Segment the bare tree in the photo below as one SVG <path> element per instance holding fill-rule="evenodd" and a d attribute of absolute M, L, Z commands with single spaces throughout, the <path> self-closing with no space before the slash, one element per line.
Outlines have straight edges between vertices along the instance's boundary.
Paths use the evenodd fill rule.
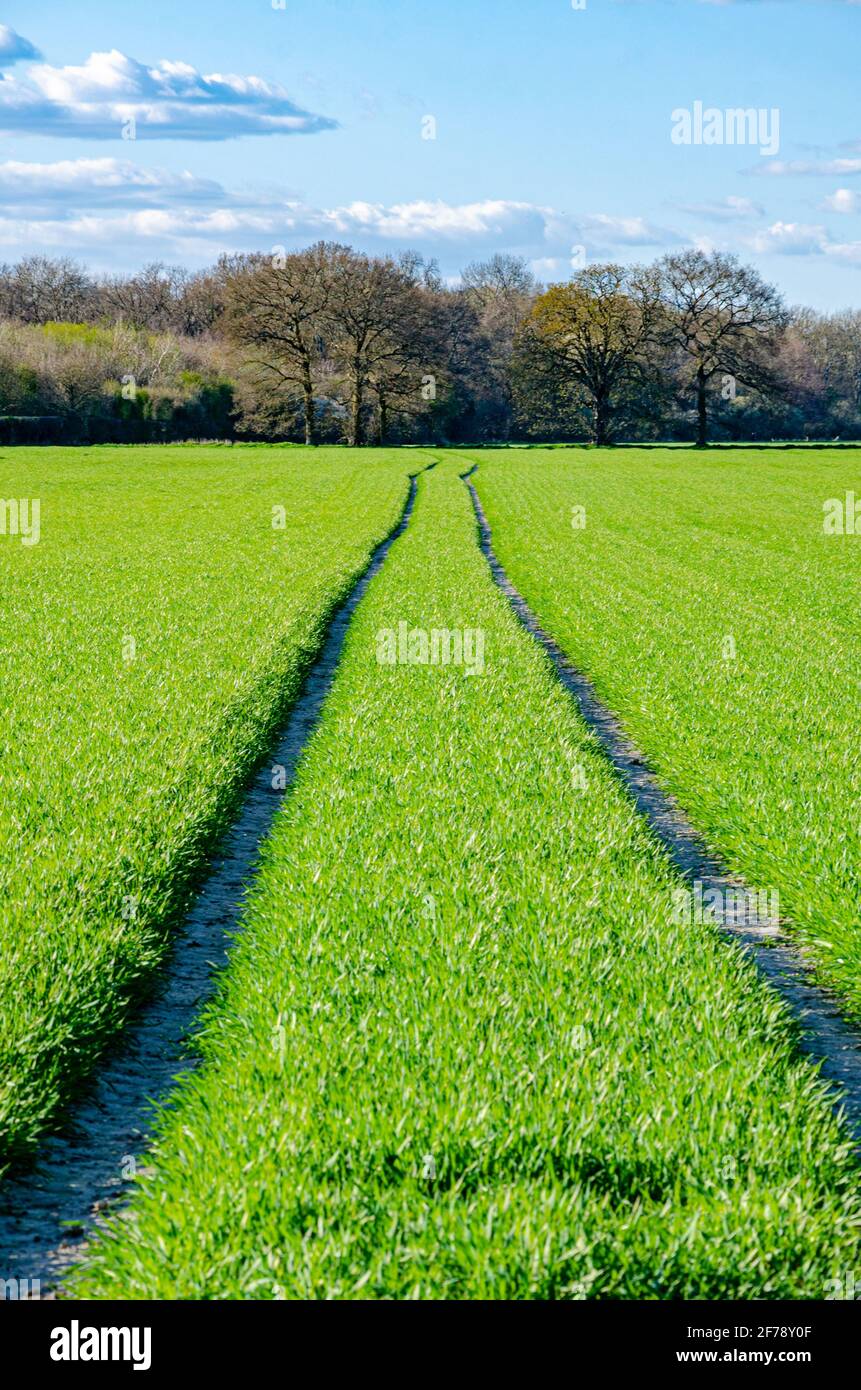
<path fill-rule="evenodd" d="M 470 263 L 462 273 L 462 284 L 467 300 L 477 313 L 481 330 L 486 342 L 486 383 L 498 405 L 496 431 L 501 437 L 509 434 L 514 413 L 511 368 L 517 334 L 540 288 L 525 259 L 514 255 L 496 253 L 485 262 Z"/>
<path fill-rule="evenodd" d="M 768 360 L 789 320 L 778 290 L 764 282 L 753 268 L 743 265 L 734 256 L 691 250 L 665 257 L 658 265 L 664 309 L 664 340 L 684 354 L 694 378 L 697 407 L 697 445 L 706 446 L 708 427 L 708 387 L 717 374 L 724 374 L 764 391 L 777 388 Z"/>
<path fill-rule="evenodd" d="M 409 249 L 399 254 L 397 261 L 398 266 L 413 283 L 435 293 L 442 291 L 443 284 L 438 262 L 434 257 L 427 261 L 418 251 Z"/>
<path fill-rule="evenodd" d="M 300 388 L 302 394 L 306 445 L 316 443 L 314 381 L 323 353 L 326 309 L 330 301 L 332 264 L 344 249 L 321 241 L 306 251 L 282 257 L 250 257 L 228 277 L 226 298 L 228 330 L 234 339 L 248 349 L 247 363 L 258 370 L 263 379 L 283 386 Z"/>
<path fill-rule="evenodd" d="M 790 323 L 775 358 L 774 369 L 781 382 L 784 396 L 797 421 L 797 433 L 832 438 L 858 438 L 861 433 L 861 310 L 848 310 L 832 314 L 822 314 L 810 308 L 797 307 L 792 310 Z"/>
<path fill-rule="evenodd" d="M 172 326 L 178 332 L 189 337 L 198 337 L 210 334 L 214 331 L 226 308 L 226 283 L 218 265 L 214 270 L 202 271 L 189 276 L 182 285 L 175 306 Z"/>
<path fill-rule="evenodd" d="M 175 326 L 176 309 L 185 287 L 187 276 L 183 270 L 154 262 L 144 267 L 137 275 L 113 277 L 101 282 L 100 293 L 104 309 L 109 316 L 130 326 L 155 331 L 162 331 Z"/>
<path fill-rule="evenodd" d="M 502 253 L 496 253 L 486 261 L 470 263 L 462 273 L 462 285 L 481 308 L 497 304 L 500 300 L 520 302 L 530 297 L 536 290 L 537 283 L 524 258 Z"/>
<path fill-rule="evenodd" d="M 348 442 L 355 447 L 364 442 L 366 408 L 369 392 L 375 393 L 378 405 L 378 442 L 385 438 L 390 400 L 401 397 L 406 379 L 427 361 L 427 347 L 422 329 L 426 321 L 424 299 L 410 270 L 405 270 L 391 258 L 373 258 L 339 246 L 332 255 L 330 296 L 327 312 L 327 346 L 333 360 L 346 376 L 349 396 Z"/>
<path fill-rule="evenodd" d="M 442 384 L 441 375 L 429 347 L 433 331 L 430 307 L 417 297 L 405 310 L 405 315 L 400 324 L 399 341 L 393 340 L 384 351 L 378 350 L 368 357 L 368 384 L 376 399 L 374 442 L 380 446 L 386 442 L 393 416 L 417 416 L 427 409 L 427 402 L 434 400 Z"/>
<path fill-rule="evenodd" d="M 14 266 L 4 265 L 0 268 L 0 317 L 14 319 L 28 323 L 45 323 L 51 321 L 80 322 L 88 317 L 94 305 L 95 290 L 94 283 L 83 269 L 68 258 L 51 259 L 43 256 L 31 256 L 23 259 Z"/>

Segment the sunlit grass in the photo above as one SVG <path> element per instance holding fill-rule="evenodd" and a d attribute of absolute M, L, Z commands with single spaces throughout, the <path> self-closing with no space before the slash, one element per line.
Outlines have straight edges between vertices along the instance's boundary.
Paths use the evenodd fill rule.
<path fill-rule="evenodd" d="M 416 515 L 357 610 L 335 685 L 267 849 L 235 952 L 201 1034 L 202 1064 L 163 1119 L 153 1168 L 112 1234 L 91 1246 L 75 1292 L 92 1298 L 718 1298 L 823 1297 L 827 1281 L 854 1265 L 861 1208 L 848 1144 L 810 1067 L 796 1059 L 787 1014 L 745 959 L 706 925 L 674 923 L 675 877 L 537 647 L 520 629 L 478 550 L 469 497 L 449 461 L 420 479 Z M 405 621 L 410 629 L 481 630 L 485 669 L 378 663 L 379 634 Z"/>
<path fill-rule="evenodd" d="M 782 913 L 811 950 L 823 977 L 838 987 L 856 1014 L 861 1015 L 861 745 L 858 735 L 861 683 L 858 607 L 861 593 L 861 534 L 826 535 L 823 503 L 852 491 L 861 498 L 861 451 L 721 451 L 716 455 L 654 451 L 501 452 L 482 460 L 475 480 L 493 530 L 495 550 L 515 585 L 577 665 L 588 673 L 692 819 L 732 868 L 759 889 L 777 889 Z M 586 528 L 571 527 L 573 506 L 585 507 Z"/>
<path fill-rule="evenodd" d="M 328 613 L 395 521 L 405 498 L 407 462 L 402 454 L 234 448 L 7 449 L 0 454 L 0 496 L 40 500 L 40 536 L 32 547 L 13 535 L 0 536 L 0 701 L 3 709 L 0 788 L 0 1165 L 28 1151 L 70 1097 L 164 954 L 170 926 L 212 837 L 228 818 L 237 794 L 317 647 Z"/>

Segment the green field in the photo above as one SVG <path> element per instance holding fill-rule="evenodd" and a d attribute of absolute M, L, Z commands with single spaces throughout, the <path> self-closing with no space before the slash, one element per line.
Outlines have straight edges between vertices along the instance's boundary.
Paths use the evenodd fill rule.
<path fill-rule="evenodd" d="M 517 588 L 578 668 L 586 672 L 707 840 L 753 887 L 778 890 L 781 913 L 812 953 L 821 971 L 861 1017 L 861 745 L 857 734 L 861 694 L 861 644 L 858 639 L 858 607 L 861 594 L 861 523 L 854 534 L 825 534 L 823 503 L 852 491 L 861 500 L 861 455 L 853 451 L 723 451 L 708 457 L 675 451 L 573 450 L 482 455 L 475 481 L 493 532 L 496 553 Z M 585 507 L 585 527 L 572 527 L 573 507 Z"/>
<path fill-rule="evenodd" d="M 471 505 L 454 463 L 420 478 L 417 513 L 357 612 L 337 680 L 292 796 L 277 823 L 223 989 L 205 1019 L 204 1064 L 164 1122 L 153 1171 L 114 1236 L 98 1243 L 76 1292 L 95 1298 L 344 1298 L 821 1297 L 829 1276 L 853 1257 L 861 1209 L 847 1146 L 809 1067 L 795 1060 L 786 1015 L 746 963 L 709 927 L 672 925 L 675 878 L 538 649 L 521 630 L 477 550 Z M 482 664 L 381 664 L 379 654 L 402 622 L 409 631 L 483 632 Z"/>
<path fill-rule="evenodd" d="M 194 1040 L 202 1063 L 172 1094 L 127 1210 L 89 1243 L 68 1291 L 90 1299 L 468 1298 L 817 1299 L 858 1260 L 861 1184 L 849 1133 L 797 1042 L 796 1023 L 750 962 L 707 921 L 678 922 L 679 877 L 536 643 L 523 631 L 482 556 L 464 472 L 472 458 L 498 556 L 543 623 L 595 683 L 709 843 L 754 887 L 779 890 L 781 910 L 850 1009 L 861 1011 L 859 901 L 858 597 L 861 538 L 822 534 L 823 501 L 860 488 L 851 451 L 497 450 L 456 452 L 234 447 L 0 451 L 0 496 L 42 500 L 39 544 L 1 535 L 5 732 L 0 774 L 0 1010 L 0 1165 L 37 1151 L 168 960 L 171 932 L 320 643 L 331 612 L 403 511 L 410 473 L 419 473 L 416 509 L 354 613 L 334 683 L 261 857 L 236 944 Z"/>
<path fill-rule="evenodd" d="M 0 452 L 0 497 L 40 501 L 40 536 L 33 546 L 11 533 L 0 536 L 2 756 L 0 766 L 0 1167 L 30 1150 L 116 1029 L 166 951 L 167 932 L 214 836 L 226 822 L 242 783 L 294 692 L 332 607 L 400 514 L 407 490 L 406 470 L 424 466 L 421 457 L 390 452 L 359 459 L 338 451 L 312 456 L 304 450 L 220 448 L 62 450 L 33 448 Z"/>

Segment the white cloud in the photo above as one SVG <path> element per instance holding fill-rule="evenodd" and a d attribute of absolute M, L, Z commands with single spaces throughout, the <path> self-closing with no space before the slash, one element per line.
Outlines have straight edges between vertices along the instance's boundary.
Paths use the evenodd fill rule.
<path fill-rule="evenodd" d="M 820 254 L 828 241 L 828 235 L 824 226 L 778 221 L 765 230 L 758 233 L 751 239 L 750 244 L 756 250 L 763 253 L 778 252 L 782 254 Z"/>
<path fill-rule="evenodd" d="M 826 197 L 823 202 L 823 207 L 831 211 L 845 214 L 858 211 L 860 206 L 858 194 L 854 191 L 839 187 L 833 194 Z"/>
<path fill-rule="evenodd" d="M 527 256 L 550 278 L 567 278 L 572 272 L 572 247 L 582 245 L 589 260 L 629 258 L 632 247 L 666 248 L 681 240 L 675 232 L 654 226 L 642 218 L 595 213 L 575 217 L 550 207 L 509 199 L 487 199 L 454 204 L 443 200 L 416 200 L 390 204 L 362 200 L 318 208 L 276 189 L 249 193 L 230 192 L 217 181 L 110 157 L 43 162 L 0 161 L 0 242 L 8 251 L 57 250 L 100 265 L 132 265 L 155 258 L 194 263 L 210 261 L 222 251 L 269 250 L 275 245 L 299 246 L 320 238 L 345 241 L 372 252 L 415 246 L 456 263 L 502 249 Z"/>
<path fill-rule="evenodd" d="M 523 202 L 500 200 L 489 200 L 457 205 L 438 200 L 433 202 L 417 201 L 389 206 L 360 202 L 311 215 L 314 225 L 340 235 L 363 233 L 397 241 L 461 240 L 479 237 L 503 237 L 516 245 L 545 239 L 548 220 L 554 217 L 553 210 Z M 305 210 L 298 215 L 300 220 L 309 213 Z"/>
<path fill-rule="evenodd" d="M 153 181 L 148 188 L 152 202 L 170 204 L 111 212 L 91 209 L 79 214 L 55 208 L 44 220 L 45 236 L 53 239 L 61 228 L 67 237 L 95 242 L 133 237 L 170 239 L 178 253 L 189 239 L 240 240 L 259 236 L 306 241 L 315 237 L 338 238 L 393 245 L 447 241 L 460 245 L 486 241 L 518 246 L 543 241 L 545 223 L 541 208 L 503 201 L 458 205 L 418 202 L 388 206 L 359 202 L 329 209 L 313 207 L 296 200 L 246 202 L 224 193 L 219 207 L 189 207 L 177 183 Z M 4 240 L 32 238 L 38 225 L 30 219 L 17 234 L 15 219 L 5 219 Z M 75 203 L 98 201 L 85 194 L 82 180 L 91 171 L 80 171 L 77 181 L 64 171 L 66 187 L 76 191 Z M 0 164 L 0 192 L 19 175 Z M 112 189 L 115 170 L 98 171 Z M 134 185 L 134 192 L 144 191 L 139 182 Z M 53 172 L 55 187 L 59 177 Z"/>
<path fill-rule="evenodd" d="M 750 248 L 764 254 L 772 253 L 805 256 L 821 256 L 861 267 L 861 241 L 843 243 L 832 241 L 824 225 L 777 222 L 749 240 Z"/>
<path fill-rule="evenodd" d="M 94 139 L 118 138 L 130 120 L 134 120 L 136 138 L 223 140 L 245 135 L 312 133 L 336 127 L 337 121 L 307 111 L 294 103 L 283 87 L 253 76 L 213 73 L 205 76 L 185 62 L 165 60 L 151 68 L 116 50 L 91 54 L 81 66 L 55 67 L 46 63 L 32 63 L 22 79 L 4 73 L 0 78 L 0 131 Z"/>

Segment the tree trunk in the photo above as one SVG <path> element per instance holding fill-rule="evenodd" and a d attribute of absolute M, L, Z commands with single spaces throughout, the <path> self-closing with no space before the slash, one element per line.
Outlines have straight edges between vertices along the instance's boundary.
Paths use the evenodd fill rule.
<path fill-rule="evenodd" d="M 706 381 L 704 369 L 701 364 L 697 370 L 697 412 L 698 416 L 697 425 L 697 447 L 707 447 L 707 412 Z"/>
<path fill-rule="evenodd" d="M 384 444 L 388 430 L 388 405 L 386 396 L 384 392 L 379 392 L 379 410 L 378 443 L 381 447 Z"/>
<path fill-rule="evenodd" d="M 593 441 L 595 445 L 606 445 L 609 432 L 609 415 L 608 402 L 604 396 L 596 396 L 593 406 Z"/>
<path fill-rule="evenodd" d="M 349 443 L 351 447 L 359 447 L 362 443 L 363 382 L 360 368 L 356 365 L 354 369 L 352 386 L 350 426 L 349 431 Z"/>
<path fill-rule="evenodd" d="M 304 417 L 305 425 L 305 440 L 306 446 L 312 446 L 316 444 L 316 435 L 313 387 L 309 366 L 305 364 L 303 376 Z"/>

